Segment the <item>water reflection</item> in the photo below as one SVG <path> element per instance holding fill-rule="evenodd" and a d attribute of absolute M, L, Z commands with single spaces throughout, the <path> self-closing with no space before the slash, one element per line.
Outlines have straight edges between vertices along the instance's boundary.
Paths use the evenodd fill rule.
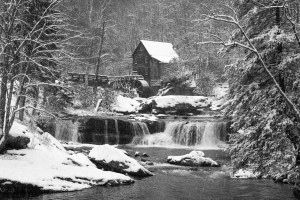
<path fill-rule="evenodd" d="M 155 176 L 138 180 L 132 185 L 113 187 L 96 187 L 81 191 L 64 193 L 46 194 L 33 197 L 0 197 L 1 200 L 20 200 L 18 199 L 39 200 L 97 200 L 101 199 L 122 200 L 132 199 L 137 200 L 143 199 L 150 200 L 180 200 L 184 199 L 193 200 L 208 200 L 214 199 L 218 200 L 247 199 L 253 199 L 257 200 L 264 199 L 286 199 L 294 199 L 290 185 L 276 184 L 270 180 L 260 180 L 230 179 L 228 169 L 229 159 L 226 154 L 220 151 L 205 151 L 205 154 L 219 162 L 222 163 L 223 167 L 217 168 L 204 168 L 176 167 L 168 165 L 153 166 L 149 169 L 155 172 Z M 152 148 L 135 148 L 124 146 L 127 151 L 131 153 L 135 151 L 146 152 L 150 157 L 151 162 L 160 163 L 164 163 L 167 156 L 172 155 L 181 155 L 189 152 L 192 150 L 178 149 Z"/>

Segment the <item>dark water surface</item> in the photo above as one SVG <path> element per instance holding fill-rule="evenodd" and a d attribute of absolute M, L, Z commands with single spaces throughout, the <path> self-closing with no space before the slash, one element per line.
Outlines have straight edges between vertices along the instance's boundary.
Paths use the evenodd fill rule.
<path fill-rule="evenodd" d="M 146 152 L 150 157 L 148 159 L 156 164 L 148 168 L 155 173 L 155 176 L 137 180 L 134 184 L 125 186 L 113 187 L 95 187 L 81 191 L 64 193 L 46 194 L 33 197 L 0 197 L 1 200 L 16 199 L 45 200 L 67 200 L 71 199 L 80 200 L 88 200 L 109 199 L 113 200 L 130 199 L 137 200 L 141 199 L 156 200 L 183 200 L 185 199 L 192 200 L 221 199 L 219 200 L 244 199 L 274 199 L 283 200 L 294 199 L 291 185 L 277 184 L 271 180 L 241 179 L 231 179 L 229 175 L 229 159 L 224 152 L 213 150 L 208 150 L 204 151 L 207 156 L 212 158 L 221 163 L 223 167 L 215 168 L 202 168 L 178 167 L 169 165 L 165 163 L 166 157 L 170 155 L 181 155 L 189 152 L 192 150 L 184 149 L 149 148 L 137 148 L 122 146 L 132 155 L 135 151 Z"/>

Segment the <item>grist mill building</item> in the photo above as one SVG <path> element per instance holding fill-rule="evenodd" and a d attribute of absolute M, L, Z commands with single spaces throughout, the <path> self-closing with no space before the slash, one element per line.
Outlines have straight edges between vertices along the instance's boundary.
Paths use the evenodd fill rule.
<path fill-rule="evenodd" d="M 161 78 L 164 73 L 167 66 L 169 64 L 173 61 L 178 60 L 179 57 L 173 48 L 173 44 L 169 43 L 152 41 L 142 40 L 140 42 L 134 51 L 132 55 L 133 61 L 133 71 L 138 74 L 143 76 L 148 83 L 151 89 L 159 86 L 159 82 Z"/>

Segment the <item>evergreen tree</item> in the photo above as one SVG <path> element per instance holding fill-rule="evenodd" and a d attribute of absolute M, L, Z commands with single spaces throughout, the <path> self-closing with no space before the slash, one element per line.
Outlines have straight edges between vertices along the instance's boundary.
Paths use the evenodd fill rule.
<path fill-rule="evenodd" d="M 277 176 L 293 167 L 298 161 L 297 157 L 299 149 L 299 116 L 297 112 L 299 108 L 299 74 L 300 50 L 297 39 L 291 28 L 291 23 L 286 19 L 292 2 L 266 0 L 258 2 L 256 1 L 240 0 L 235 2 L 239 22 L 244 32 L 237 30 L 231 40 L 243 44 L 251 42 L 257 53 L 250 48 L 242 49 L 245 57 L 226 67 L 227 75 L 229 79 L 232 99 L 231 103 L 227 110 L 227 115 L 231 117 L 233 121 L 232 127 L 233 131 L 230 138 L 231 145 L 229 149 L 234 163 L 237 168 L 244 167 L 249 167 L 260 172 L 263 175 L 268 175 Z M 267 68 L 267 70 L 262 67 L 264 64 Z M 230 45 L 231 48 L 237 45 Z"/>

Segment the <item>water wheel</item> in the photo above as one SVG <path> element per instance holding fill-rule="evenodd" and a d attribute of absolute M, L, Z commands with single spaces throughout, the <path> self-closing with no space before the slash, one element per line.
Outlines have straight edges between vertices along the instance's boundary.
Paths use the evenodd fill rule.
<path fill-rule="evenodd" d="M 148 97 L 149 93 L 149 85 L 147 81 L 143 80 L 134 80 L 132 87 L 132 88 L 136 89 L 136 90 L 140 97 Z"/>
<path fill-rule="evenodd" d="M 127 91 L 129 89 L 135 89 L 141 98 L 142 97 L 148 97 L 149 93 L 149 84 L 145 80 L 127 79 L 119 79 L 112 81 L 110 84 L 111 87 L 118 90 L 123 90 Z"/>

